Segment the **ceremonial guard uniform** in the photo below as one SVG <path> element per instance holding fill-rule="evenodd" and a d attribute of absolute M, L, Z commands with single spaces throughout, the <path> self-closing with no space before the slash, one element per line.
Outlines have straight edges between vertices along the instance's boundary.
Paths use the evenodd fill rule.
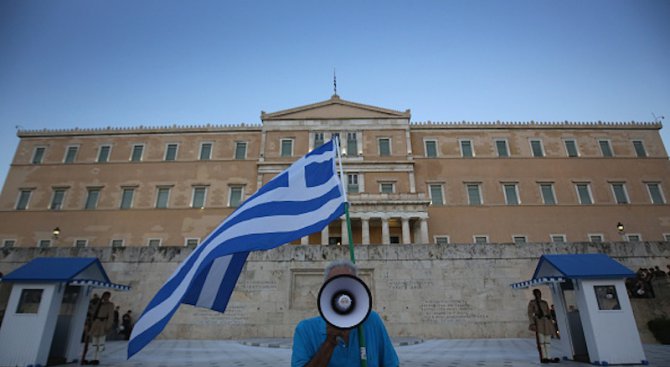
<path fill-rule="evenodd" d="M 88 361 L 85 355 L 84 356 L 81 364 L 91 364 L 95 365 L 99 364 L 99 355 L 104 349 L 104 345 L 106 340 L 106 336 L 112 327 L 113 325 L 114 312 L 115 306 L 109 299 L 111 294 L 109 292 L 105 292 L 99 302 L 91 305 L 88 323 L 89 327 L 88 332 L 93 349 L 94 355 L 92 360 Z"/>
<path fill-rule="evenodd" d="M 550 308 L 547 302 L 541 299 L 541 293 L 537 288 L 533 291 L 535 298 L 529 302 L 527 310 L 530 323 L 529 328 L 532 331 L 536 332 L 536 340 L 540 357 L 542 363 L 559 362 L 558 358 L 550 359 L 549 353 L 551 338 L 555 335 L 556 331 L 552 321 Z"/>

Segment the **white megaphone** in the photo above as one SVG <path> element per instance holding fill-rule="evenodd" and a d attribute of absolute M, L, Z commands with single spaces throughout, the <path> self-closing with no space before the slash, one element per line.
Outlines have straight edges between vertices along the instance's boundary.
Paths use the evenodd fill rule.
<path fill-rule="evenodd" d="M 318 299 L 318 308 L 321 315 L 328 324 L 340 329 L 350 329 L 355 327 L 365 321 L 371 310 L 371 293 L 369 289 L 363 281 L 355 276 L 343 274 L 334 277 L 328 280 L 322 287 L 319 292 Z"/>

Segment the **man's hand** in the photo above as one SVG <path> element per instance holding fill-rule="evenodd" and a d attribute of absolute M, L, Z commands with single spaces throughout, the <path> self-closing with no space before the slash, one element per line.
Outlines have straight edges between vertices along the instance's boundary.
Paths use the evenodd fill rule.
<path fill-rule="evenodd" d="M 329 324 L 327 324 L 327 339 L 332 338 L 332 340 L 336 341 L 338 337 L 343 338 L 342 339 L 347 346 L 348 344 L 348 339 L 350 330 L 348 329 L 340 329 L 333 326 Z"/>

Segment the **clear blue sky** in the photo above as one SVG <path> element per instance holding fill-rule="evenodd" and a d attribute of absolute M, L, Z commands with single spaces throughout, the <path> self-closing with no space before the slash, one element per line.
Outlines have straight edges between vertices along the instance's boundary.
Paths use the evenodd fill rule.
<path fill-rule="evenodd" d="M 0 181 L 5 177 L 17 144 L 15 125 L 27 129 L 219 123 L 260 123 L 260 110 L 270 112 L 324 100 L 332 95 L 332 72 L 337 69 L 338 93 L 343 99 L 399 110 L 412 109 L 412 121 L 598 121 L 653 121 L 652 113 L 667 116 L 666 124 L 670 124 L 670 0 L 454 1 L 154 1 L 71 1 L 1 0 L 0 11 Z M 670 147 L 670 131 L 662 129 L 666 149 Z"/>

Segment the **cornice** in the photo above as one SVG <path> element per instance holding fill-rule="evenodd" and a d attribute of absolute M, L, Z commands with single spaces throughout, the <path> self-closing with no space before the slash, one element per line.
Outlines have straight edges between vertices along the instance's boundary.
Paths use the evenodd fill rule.
<path fill-rule="evenodd" d="M 607 122 L 601 121 L 589 122 L 565 121 L 561 122 L 555 121 L 532 121 L 480 121 L 470 122 L 466 121 L 456 122 L 436 122 L 432 121 L 418 122 L 410 122 L 410 129 L 515 129 L 582 129 L 586 130 L 601 129 L 619 129 L 624 130 L 633 129 L 650 130 L 648 129 L 659 130 L 663 127 L 661 122 L 642 122 L 638 121 L 618 122 Z"/>
<path fill-rule="evenodd" d="M 16 133 L 19 138 L 30 137 L 44 137 L 67 136 L 85 136 L 108 135 L 131 135 L 154 134 L 159 134 L 210 133 L 241 132 L 247 131 L 252 132 L 260 132 L 262 128 L 260 124 L 251 124 L 242 123 L 238 124 L 222 124 L 188 125 L 152 126 L 120 127 L 82 128 L 58 129 L 20 130 Z"/>

